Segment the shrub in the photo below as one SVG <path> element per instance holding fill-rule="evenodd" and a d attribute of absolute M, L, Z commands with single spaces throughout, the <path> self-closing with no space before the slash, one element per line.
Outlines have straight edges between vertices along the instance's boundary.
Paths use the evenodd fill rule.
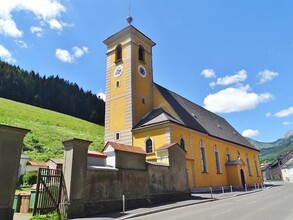
<path fill-rule="evenodd" d="M 56 212 L 55 212 L 51 214 L 41 215 L 37 215 L 32 217 L 31 220 L 59 220 L 64 218 L 65 217 L 61 215 L 60 217 Z"/>
<path fill-rule="evenodd" d="M 36 183 L 37 181 L 37 174 L 35 173 L 26 173 L 28 174 L 24 174 L 22 178 L 22 182 L 27 184 L 32 185 Z"/>

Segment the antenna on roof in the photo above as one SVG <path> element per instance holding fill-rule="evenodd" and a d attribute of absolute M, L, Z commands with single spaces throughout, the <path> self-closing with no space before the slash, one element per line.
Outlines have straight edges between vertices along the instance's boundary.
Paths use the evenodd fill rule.
<path fill-rule="evenodd" d="M 130 0 L 129 2 L 129 11 L 127 12 L 129 12 L 127 17 L 126 20 L 127 21 L 130 26 L 133 20 L 132 16 L 130 15 L 130 11 L 131 7 Z"/>

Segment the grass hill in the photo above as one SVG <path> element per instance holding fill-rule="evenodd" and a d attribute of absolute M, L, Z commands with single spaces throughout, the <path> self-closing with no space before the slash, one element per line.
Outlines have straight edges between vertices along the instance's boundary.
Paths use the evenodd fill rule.
<path fill-rule="evenodd" d="M 251 139 L 248 138 L 248 141 L 255 147 L 260 150 L 260 156 L 261 162 L 271 162 L 281 155 L 282 155 L 291 150 L 293 150 L 293 131 L 289 131 L 288 133 L 284 135 L 284 137 L 277 140 L 273 142 L 269 143 L 261 142 Z"/>
<path fill-rule="evenodd" d="M 63 158 L 63 146 L 62 141 L 74 138 L 78 138 L 94 142 L 90 145 L 90 149 L 100 151 L 104 144 L 104 129 L 103 127 L 77 118 L 63 114 L 40 108 L 25 104 L 20 103 L 6 99 L 0 98 L 0 124 L 9 125 L 24 128 L 32 130 L 27 134 L 24 140 L 24 145 L 23 149 L 25 154 L 29 155 L 30 160 L 37 161 L 44 161 L 50 158 Z"/>

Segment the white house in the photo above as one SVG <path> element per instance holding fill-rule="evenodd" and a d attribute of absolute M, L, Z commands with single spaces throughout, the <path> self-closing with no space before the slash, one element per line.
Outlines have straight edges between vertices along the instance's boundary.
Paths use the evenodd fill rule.
<path fill-rule="evenodd" d="M 290 159 L 290 160 L 285 163 L 285 164 L 287 167 L 287 175 L 290 182 L 293 182 L 293 158 Z"/>

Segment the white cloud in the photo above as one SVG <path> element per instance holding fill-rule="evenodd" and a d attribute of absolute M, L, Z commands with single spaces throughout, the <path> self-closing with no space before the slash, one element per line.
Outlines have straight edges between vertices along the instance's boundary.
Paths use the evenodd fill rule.
<path fill-rule="evenodd" d="M 265 116 L 267 117 L 271 117 L 272 115 L 272 113 L 266 113 Z"/>
<path fill-rule="evenodd" d="M 74 61 L 74 57 L 70 54 L 68 50 L 58 49 L 60 48 L 56 49 L 56 53 L 55 54 L 58 59 L 64 62 L 73 63 Z"/>
<path fill-rule="evenodd" d="M 285 125 L 293 125 L 293 122 L 284 121 L 282 124 Z"/>
<path fill-rule="evenodd" d="M 60 49 L 56 49 L 56 53 L 55 54 L 58 59 L 64 62 L 72 63 L 75 62 L 76 59 L 82 57 L 85 53 L 89 53 L 88 48 L 84 46 L 80 48 L 80 47 L 75 46 L 71 48 L 72 52 L 68 51 L 69 50 Z"/>
<path fill-rule="evenodd" d="M 271 116 L 282 118 L 280 117 L 287 117 L 293 115 L 293 107 L 288 107 L 290 108 L 284 109 L 282 110 L 273 114 L 271 113 L 266 113 L 267 118 L 268 117 L 272 117 Z"/>
<path fill-rule="evenodd" d="M 265 82 L 273 80 L 273 79 L 279 75 L 279 73 L 268 70 L 264 70 L 264 71 L 259 72 L 257 76 L 259 79 L 259 83 L 262 84 L 260 83 L 265 83 Z"/>
<path fill-rule="evenodd" d="M 31 33 L 36 34 L 36 36 L 40 38 L 41 37 L 44 35 L 44 31 L 43 28 L 34 26 L 33 25 L 30 29 Z"/>
<path fill-rule="evenodd" d="M 80 48 L 76 46 L 75 46 L 72 48 L 74 56 L 77 57 L 77 58 L 82 56 L 86 53 L 88 53 L 88 48 L 84 46 L 81 48 Z"/>
<path fill-rule="evenodd" d="M 16 62 L 16 61 L 15 57 L 14 59 L 11 53 L 2 45 L 0 43 L 0 56 L 1 60 L 6 61 L 4 62 L 12 63 Z"/>
<path fill-rule="evenodd" d="M 216 75 L 213 69 L 204 69 L 203 71 L 202 69 L 201 75 L 205 77 L 206 78 L 215 78 L 216 76 Z"/>
<path fill-rule="evenodd" d="M 256 136 L 260 133 L 259 132 L 258 130 L 247 129 L 242 132 L 242 136 L 251 138 L 252 137 Z"/>
<path fill-rule="evenodd" d="M 59 0 L 0 0 L 0 34 L 4 34 L 3 35 L 17 38 L 18 37 L 22 37 L 22 31 L 18 29 L 16 24 L 12 16 L 14 12 L 23 11 L 27 12 L 31 12 L 38 21 L 42 24 L 47 24 L 52 29 L 62 30 L 62 22 L 58 22 L 56 18 L 59 18 L 67 9 L 61 4 Z"/>
<path fill-rule="evenodd" d="M 106 96 L 105 93 L 101 92 L 100 91 L 97 95 L 97 97 L 99 97 L 103 100 L 105 101 L 106 100 Z"/>
<path fill-rule="evenodd" d="M 27 44 L 23 41 L 22 40 L 18 40 L 17 42 L 16 40 L 16 44 L 20 47 L 26 49 L 24 48 L 28 48 Z"/>
<path fill-rule="evenodd" d="M 16 38 L 22 37 L 22 32 L 17 28 L 16 23 L 12 20 L 10 16 L 6 17 L 1 17 L 1 14 L 0 17 L 0 34 L 4 34 L 2 35 Z"/>
<path fill-rule="evenodd" d="M 213 87 L 217 85 L 222 85 L 226 86 L 232 84 L 239 83 L 246 80 L 247 78 L 247 71 L 245 70 L 240 70 L 235 74 L 230 76 L 226 76 L 222 78 L 218 78 L 216 82 L 212 82 L 211 81 L 210 86 Z"/>
<path fill-rule="evenodd" d="M 62 27 L 63 28 L 61 23 L 57 20 L 55 19 L 51 19 L 50 21 L 49 19 L 49 24 L 51 29 L 55 29 L 61 31 L 62 31 Z"/>
<path fill-rule="evenodd" d="M 213 112 L 224 113 L 238 112 L 242 111 L 256 108 L 258 104 L 266 102 L 274 97 L 269 93 L 258 94 L 251 92 L 249 85 L 245 86 L 242 86 L 238 88 L 234 88 L 230 87 L 220 91 L 214 94 L 209 94 L 204 100 L 204 107 L 209 110 Z"/>

